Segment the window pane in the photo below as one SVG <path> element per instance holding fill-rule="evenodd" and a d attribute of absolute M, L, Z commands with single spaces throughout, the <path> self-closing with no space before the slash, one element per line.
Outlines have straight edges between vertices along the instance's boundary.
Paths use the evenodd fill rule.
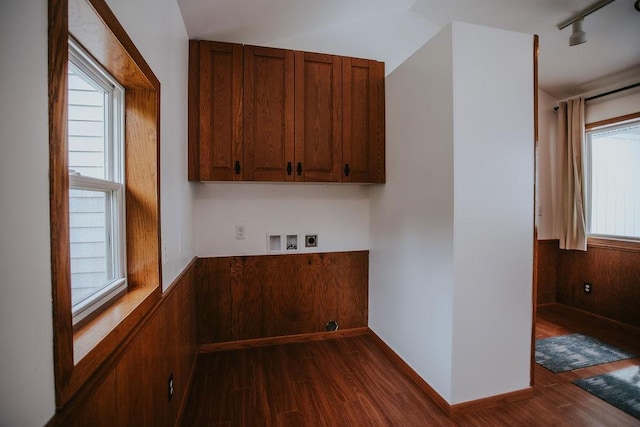
<path fill-rule="evenodd" d="M 68 77 L 69 89 L 68 121 L 69 151 L 69 169 L 84 176 L 107 179 L 105 172 L 105 98 L 105 91 L 91 84 L 87 78 L 70 64 Z"/>
<path fill-rule="evenodd" d="M 68 94 L 68 148 L 69 178 L 69 217 L 72 314 L 74 324 L 81 322 L 106 303 L 126 289 L 124 226 L 123 143 L 122 134 L 124 89 L 70 39 L 69 43 Z"/>
<path fill-rule="evenodd" d="M 592 133 L 590 137 L 591 161 L 591 194 L 590 233 L 594 234 L 640 238 L 640 123 L 611 130 Z"/>
<path fill-rule="evenodd" d="M 72 307 L 83 301 L 107 285 L 113 278 L 109 270 L 109 257 L 107 247 L 107 229 L 106 229 L 109 198 L 106 192 L 70 189 L 69 196 L 70 247 L 71 263 L 71 283 Z"/>

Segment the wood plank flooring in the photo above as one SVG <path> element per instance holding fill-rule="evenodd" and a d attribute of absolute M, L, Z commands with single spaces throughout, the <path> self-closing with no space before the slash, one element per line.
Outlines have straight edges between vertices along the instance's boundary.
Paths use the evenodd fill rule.
<path fill-rule="evenodd" d="M 452 417 L 446 415 L 389 359 L 368 334 L 331 340 L 201 354 L 182 422 L 183 426 L 523 426 L 640 426 L 640 421 L 570 383 L 576 378 L 591 376 L 633 365 L 640 365 L 640 359 L 632 359 L 560 374 L 555 374 L 539 366 L 535 368 L 534 398 L 505 406 Z M 626 329 L 555 304 L 538 310 L 536 335 L 540 338 L 575 332 L 585 333 L 626 349 L 640 354 L 640 333 L 632 328 Z"/>

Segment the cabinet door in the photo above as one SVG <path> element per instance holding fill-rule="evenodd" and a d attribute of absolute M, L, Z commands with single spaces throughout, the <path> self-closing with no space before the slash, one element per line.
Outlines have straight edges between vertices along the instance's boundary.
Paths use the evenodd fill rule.
<path fill-rule="evenodd" d="M 197 100 L 190 105 L 198 110 L 190 113 L 190 126 L 197 128 L 190 135 L 189 178 L 206 181 L 227 180 L 242 180 L 242 90 L 243 46 L 234 44 L 203 41 L 192 42 L 191 55 L 196 55 L 197 59 L 192 57 L 190 63 L 190 88 L 191 95 L 197 92 Z"/>
<path fill-rule="evenodd" d="M 385 179 L 384 77 L 384 63 L 370 60 L 344 57 L 343 62 L 343 157 L 342 182 L 362 182 L 383 183 Z"/>
<path fill-rule="evenodd" d="M 320 181 L 335 182 L 341 180 L 342 147 L 341 88 L 341 57 L 336 56 L 303 52 L 295 52 L 295 133 L 296 181 Z"/>
<path fill-rule="evenodd" d="M 244 57 L 244 179 L 251 181 L 294 181 L 294 53 L 290 50 L 244 46 Z"/>

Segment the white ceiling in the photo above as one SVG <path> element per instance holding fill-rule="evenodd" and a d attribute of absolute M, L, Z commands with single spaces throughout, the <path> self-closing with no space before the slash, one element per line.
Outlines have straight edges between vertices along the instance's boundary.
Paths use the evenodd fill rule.
<path fill-rule="evenodd" d="M 441 28 L 453 20 L 483 25 L 540 36 L 539 84 L 542 89 L 559 99 L 640 81 L 640 13 L 633 8 L 634 0 L 617 0 L 585 18 L 584 29 L 587 35 L 587 43 L 571 47 L 567 46 L 572 27 L 559 31 L 555 25 L 595 2 L 595 0 L 177 0 L 190 38 L 234 42 L 372 58 L 385 61 L 388 74 L 421 46 Z"/>

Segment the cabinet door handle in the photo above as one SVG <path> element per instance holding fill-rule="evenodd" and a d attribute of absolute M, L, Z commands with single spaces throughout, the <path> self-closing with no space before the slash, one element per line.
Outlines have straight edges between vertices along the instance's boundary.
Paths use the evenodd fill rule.
<path fill-rule="evenodd" d="M 298 162 L 297 165 L 297 173 L 299 176 L 302 174 L 302 170 L 303 171 L 301 162 Z"/>
<path fill-rule="evenodd" d="M 289 162 L 287 164 L 286 172 L 287 170 L 287 175 L 291 175 L 292 173 L 292 164 L 293 163 Z"/>
<path fill-rule="evenodd" d="M 344 168 L 344 172 L 345 176 L 349 177 L 350 171 L 349 164 L 347 164 L 349 163 L 345 164 Z"/>
<path fill-rule="evenodd" d="M 235 172 L 238 176 L 240 174 L 241 168 L 240 163 L 241 162 L 237 161 L 235 163 Z"/>

